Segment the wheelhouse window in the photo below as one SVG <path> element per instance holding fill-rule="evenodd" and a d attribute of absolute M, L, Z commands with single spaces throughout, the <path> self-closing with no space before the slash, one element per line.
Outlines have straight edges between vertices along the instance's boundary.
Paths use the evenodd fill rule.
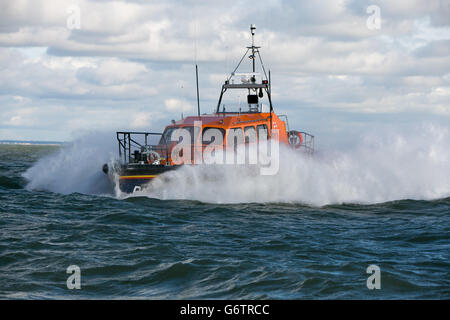
<path fill-rule="evenodd" d="M 179 140 L 172 140 L 172 136 L 175 131 L 180 129 L 184 129 L 188 130 L 189 133 L 191 138 L 191 144 L 194 144 L 194 138 L 195 136 L 194 131 L 194 127 L 192 126 L 185 126 L 181 127 L 169 127 L 164 131 L 159 143 L 161 145 L 174 143 L 181 141 L 181 137 Z M 196 128 L 197 133 L 198 129 Z"/>
<path fill-rule="evenodd" d="M 234 145 L 235 147 L 239 144 L 244 142 L 243 132 L 242 128 L 238 127 L 239 128 L 231 128 L 228 130 L 227 139 L 227 145 L 229 146 Z"/>
<path fill-rule="evenodd" d="M 208 145 L 214 142 L 214 144 L 222 145 L 224 140 L 225 132 L 224 128 L 207 127 L 203 129 L 202 138 L 202 144 L 204 145 Z"/>
<path fill-rule="evenodd" d="M 257 126 L 257 130 L 258 138 L 261 139 L 267 140 L 268 138 L 268 132 L 267 125 L 263 124 Z"/>
<path fill-rule="evenodd" d="M 246 144 L 256 142 L 256 131 L 254 126 L 248 126 L 244 128 L 244 132 L 245 142 Z"/>

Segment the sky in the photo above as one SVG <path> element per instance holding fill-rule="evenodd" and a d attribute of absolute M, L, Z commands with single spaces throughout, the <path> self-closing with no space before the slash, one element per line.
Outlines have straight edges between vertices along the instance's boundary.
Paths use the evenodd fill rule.
<path fill-rule="evenodd" d="M 88 132 L 126 130 L 161 131 L 170 121 L 196 112 L 195 63 L 199 66 L 201 111 L 211 113 L 217 104 L 221 86 L 250 44 L 249 24 L 256 24 L 255 43 L 259 45 L 266 68 L 271 70 L 274 109 L 277 113 L 288 115 L 290 128 L 310 132 L 323 141 L 341 141 L 347 137 L 358 137 L 363 131 L 405 126 L 425 121 L 450 126 L 450 0 L 342 1 L 285 1 L 279 0 L 257 1 L 144 1 L 68 0 L 49 1 L 37 0 L 0 0 L 0 139 L 70 141 Z"/>

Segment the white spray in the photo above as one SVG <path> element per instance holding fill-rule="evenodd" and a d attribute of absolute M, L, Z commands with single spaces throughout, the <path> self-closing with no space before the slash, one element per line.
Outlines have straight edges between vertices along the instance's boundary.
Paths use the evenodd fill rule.
<path fill-rule="evenodd" d="M 340 203 L 376 203 L 404 199 L 436 199 L 450 196 L 450 135 L 447 127 L 427 125 L 403 135 L 392 130 L 381 135 L 369 134 L 361 138 L 360 143 L 345 150 L 319 151 L 313 156 L 304 155 L 288 148 L 280 148 L 280 171 L 274 176 L 264 176 L 244 168 L 231 168 L 227 166 L 188 166 L 164 174 L 154 180 L 149 187 L 134 195 L 152 197 L 162 199 L 188 199 L 214 203 L 277 202 L 302 203 L 319 206 Z M 110 160 L 116 146 L 111 145 L 109 151 L 92 150 L 88 139 L 82 139 L 63 149 L 59 154 L 41 160 L 24 175 L 30 180 L 28 187 L 32 189 L 42 189 L 65 193 L 74 192 L 101 193 L 98 181 L 107 177 L 101 171 L 101 165 Z M 126 195 L 116 194 L 121 198 Z"/>
<path fill-rule="evenodd" d="M 87 194 L 105 194 L 112 193 L 112 187 L 108 178 L 102 171 L 102 165 L 117 156 L 114 152 L 117 148 L 113 133 L 90 133 L 64 146 L 57 152 L 41 159 L 24 173 L 24 177 L 29 180 L 27 187 L 28 190 L 45 190 L 59 193 L 68 194 L 76 192 Z"/>

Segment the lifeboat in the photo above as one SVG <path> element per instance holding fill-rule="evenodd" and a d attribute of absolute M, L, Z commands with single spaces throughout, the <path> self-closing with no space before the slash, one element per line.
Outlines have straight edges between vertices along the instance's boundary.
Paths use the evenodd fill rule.
<path fill-rule="evenodd" d="M 235 152 L 239 145 L 250 145 L 275 140 L 280 144 L 285 144 L 300 152 L 305 152 L 310 154 L 314 153 L 314 136 L 302 131 L 290 130 L 287 115 L 276 115 L 273 110 L 270 71 L 267 75 L 260 53 L 260 47 L 254 45 L 255 25 L 250 26 L 252 42 L 233 71 L 223 83 L 215 112 L 211 114 L 200 114 L 200 105 L 197 115 L 185 117 L 166 126 L 162 133 L 152 132 L 117 132 L 116 136 L 119 147 L 119 160 L 113 164 L 104 164 L 103 169 L 119 187 L 122 192 L 129 193 L 139 191 L 160 175 L 164 173 L 186 165 L 195 165 L 206 162 L 205 153 L 209 155 L 213 154 L 224 159 L 227 152 Z M 250 60 L 251 72 L 238 72 L 245 58 Z M 255 71 L 258 64 L 260 71 Z M 197 81 L 197 98 L 198 96 L 198 79 Z"/>

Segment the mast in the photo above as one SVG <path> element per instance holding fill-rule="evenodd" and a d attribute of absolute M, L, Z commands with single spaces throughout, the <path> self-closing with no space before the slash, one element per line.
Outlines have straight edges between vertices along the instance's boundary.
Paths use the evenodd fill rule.
<path fill-rule="evenodd" d="M 253 98 L 250 94 L 250 89 L 257 93 L 258 88 L 260 93 L 258 94 L 261 99 L 263 96 L 263 90 L 266 92 L 270 108 L 270 119 L 272 119 L 273 105 L 272 106 L 271 94 L 270 75 L 268 76 L 259 51 L 260 47 L 255 45 L 255 34 L 256 26 L 253 24 L 250 25 L 251 37 L 251 46 L 247 46 L 246 51 L 233 71 L 222 86 L 216 110 L 216 114 L 220 112 L 220 107 L 223 96 L 228 89 L 248 89 L 249 91 L 248 99 Z M 248 56 L 252 61 L 252 73 L 236 73 L 244 59 L 250 51 L 252 53 Z M 237 84 L 231 81 L 233 77 L 239 75 L 249 75 L 250 77 L 249 81 L 244 82 Z M 261 77 L 262 79 L 260 83 L 256 83 L 256 59 L 258 59 L 261 66 Z M 257 101 L 258 97 L 252 101 Z"/>
<path fill-rule="evenodd" d="M 254 38 L 256 27 L 254 24 L 251 24 L 250 28 L 252 37 L 252 44 L 251 48 L 252 52 L 251 58 L 252 57 L 252 67 L 253 74 L 255 71 L 255 53 Z"/>
<path fill-rule="evenodd" d="M 200 108 L 199 95 L 199 91 L 198 74 L 198 67 L 196 63 L 196 79 L 197 93 L 197 97 L 198 111 L 198 115 L 200 118 Z"/>

